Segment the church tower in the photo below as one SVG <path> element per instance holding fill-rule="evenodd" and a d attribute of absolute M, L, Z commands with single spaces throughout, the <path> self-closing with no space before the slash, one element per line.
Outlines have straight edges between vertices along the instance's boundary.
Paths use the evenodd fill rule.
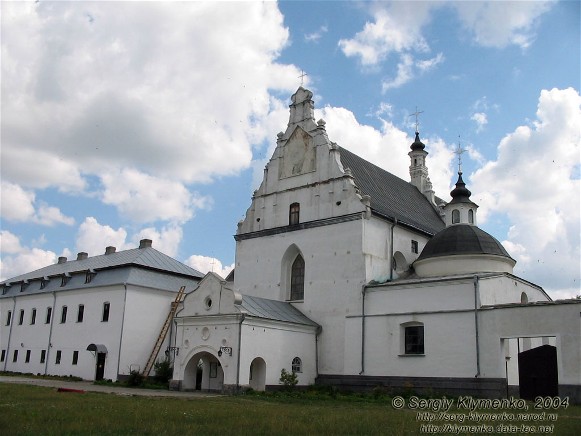
<path fill-rule="evenodd" d="M 477 225 L 476 218 L 476 211 L 479 206 L 470 200 L 471 192 L 467 189 L 462 177 L 462 172 L 458 171 L 458 179 L 454 188 L 450 193 L 452 200 L 444 206 L 445 216 L 446 227 L 453 225 L 462 224 Z"/>
<path fill-rule="evenodd" d="M 428 175 L 428 169 L 426 163 L 426 158 L 428 154 L 425 150 L 425 145 L 421 142 L 417 128 L 416 127 L 415 140 L 410 146 L 411 150 L 408 154 L 410 157 L 411 163 L 409 168 L 411 183 L 429 200 L 432 205 L 436 206 L 433 187 Z"/>

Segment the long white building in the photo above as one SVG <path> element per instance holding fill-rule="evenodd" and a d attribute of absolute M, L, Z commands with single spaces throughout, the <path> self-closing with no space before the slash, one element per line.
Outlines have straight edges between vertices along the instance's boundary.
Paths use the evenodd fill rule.
<path fill-rule="evenodd" d="M 131 370 L 142 371 L 148 359 L 180 286 L 185 286 L 188 292 L 197 286 L 203 274 L 152 248 L 152 240 L 141 240 L 139 248 L 117 252 L 114 247 L 107 247 L 104 255 L 90 257 L 85 253 L 79 253 L 76 260 L 59 259 L 58 263 L 8 280 L 0 283 L 0 368 L 5 371 L 39 374 L 71 375 L 90 380 L 109 379 L 116 380 L 129 374 Z M 169 345 L 170 337 L 169 333 L 161 349 L 163 353 Z"/>

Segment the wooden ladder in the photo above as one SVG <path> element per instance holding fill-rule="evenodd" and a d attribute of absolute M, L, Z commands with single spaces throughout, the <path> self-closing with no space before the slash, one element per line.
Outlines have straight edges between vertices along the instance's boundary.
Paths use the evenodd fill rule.
<path fill-rule="evenodd" d="M 146 365 L 142 373 L 143 376 L 147 377 L 150 373 L 162 345 L 165 339 L 173 318 L 175 314 L 179 304 L 183 301 L 185 293 L 185 286 L 182 286 L 176 296 L 175 300 L 171 304 L 170 310 L 151 353 Z"/>

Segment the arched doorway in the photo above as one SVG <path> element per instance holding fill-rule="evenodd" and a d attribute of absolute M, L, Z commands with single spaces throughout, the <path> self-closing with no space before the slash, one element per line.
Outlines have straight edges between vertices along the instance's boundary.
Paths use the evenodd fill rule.
<path fill-rule="evenodd" d="M 184 373 L 184 377 L 182 385 L 182 390 L 220 391 L 222 390 L 224 379 L 224 373 L 220 362 L 218 358 L 209 352 L 203 351 L 193 355 L 186 366 Z"/>
<path fill-rule="evenodd" d="M 250 369 L 249 384 L 251 388 L 257 391 L 265 391 L 266 367 L 266 363 L 262 358 L 258 357 L 251 362 Z"/>

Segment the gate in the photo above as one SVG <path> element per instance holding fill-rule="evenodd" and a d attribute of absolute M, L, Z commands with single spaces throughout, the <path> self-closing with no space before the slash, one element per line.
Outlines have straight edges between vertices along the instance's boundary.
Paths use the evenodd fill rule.
<path fill-rule="evenodd" d="M 524 399 L 533 400 L 538 396 L 558 396 L 558 380 L 557 351 L 556 347 L 549 345 L 544 345 L 518 354 L 519 377 L 520 397 Z"/>

